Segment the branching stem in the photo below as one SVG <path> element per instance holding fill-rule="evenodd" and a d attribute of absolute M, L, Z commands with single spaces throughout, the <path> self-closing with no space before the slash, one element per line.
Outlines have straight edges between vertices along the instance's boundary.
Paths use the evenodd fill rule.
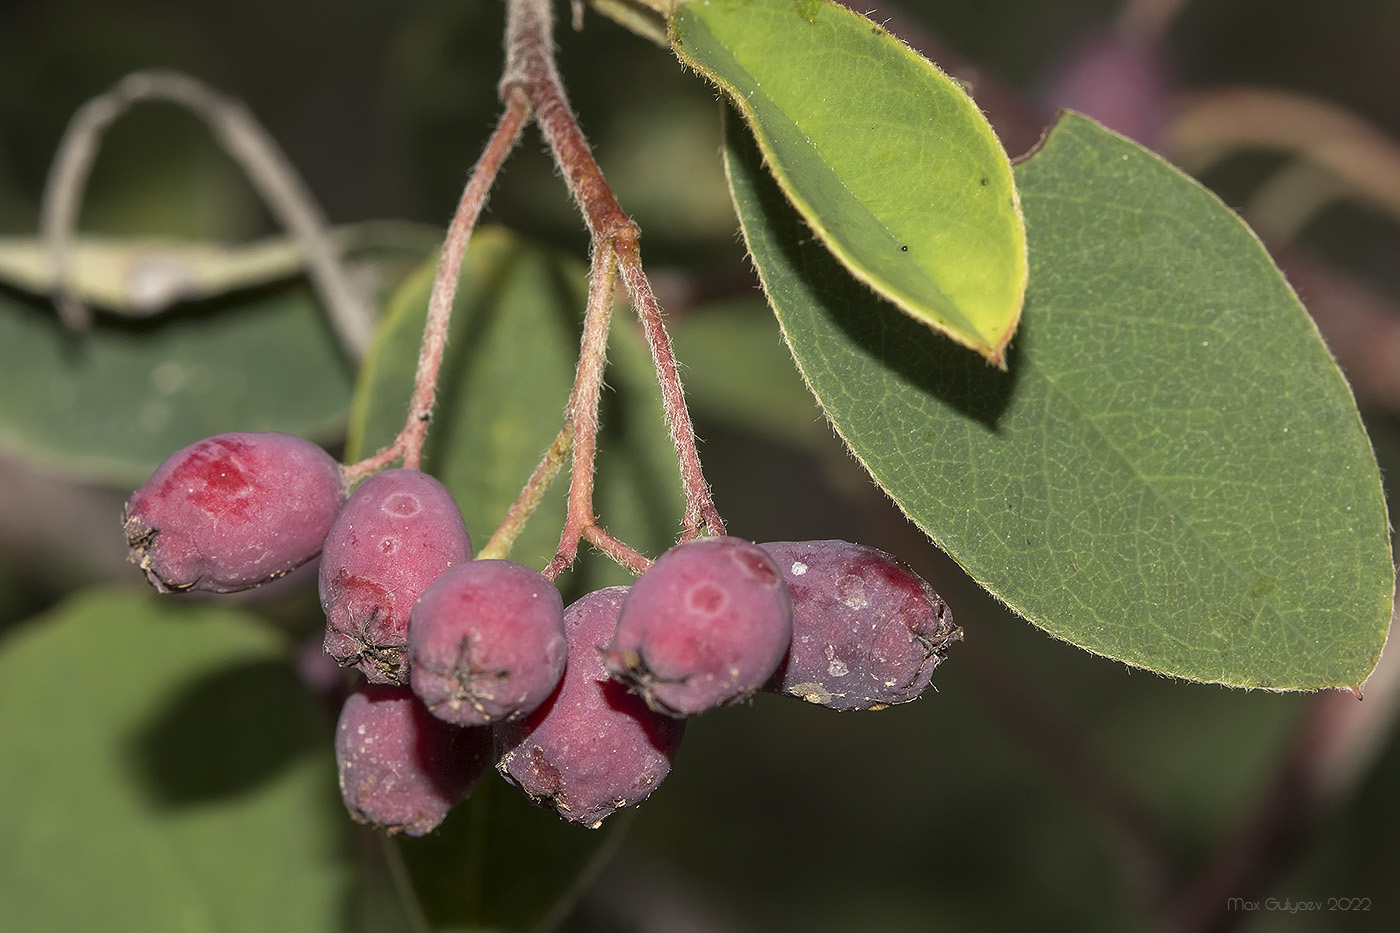
<path fill-rule="evenodd" d="M 640 262 L 640 229 L 622 209 L 602 173 L 571 110 L 554 61 L 551 0 L 507 0 L 506 62 L 499 90 L 506 111 L 471 176 L 447 236 L 434 285 L 407 423 L 393 443 L 376 455 L 344 469 L 349 483 L 402 459 L 405 467 L 420 468 L 423 443 L 431 416 L 462 255 L 497 172 L 518 139 L 527 118 L 534 117 L 590 233 L 592 252 L 588 299 L 576 377 L 565 412 L 565 424 L 479 556 L 505 557 L 568 455 L 571 459 L 568 509 L 557 552 L 542 573 L 553 581 L 574 563 L 580 543 L 585 540 L 622 565 L 640 574 L 651 561 L 599 526 L 593 503 L 599 412 L 615 286 L 619 274 L 642 323 L 652 354 L 687 502 L 683 542 L 705 532 L 719 536 L 726 532 L 705 480 L 672 346 L 658 302 Z"/>
<path fill-rule="evenodd" d="M 82 196 L 102 139 L 109 127 L 136 102 L 162 99 L 182 106 L 205 121 L 218 145 L 238 164 L 278 221 L 293 235 L 303 253 L 310 280 L 325 303 L 330 321 L 349 356 L 358 361 L 365 351 L 372 328 L 371 314 L 349 279 L 325 217 L 286 155 L 242 103 L 187 75 L 168 71 L 140 71 L 129 74 L 106 92 L 85 104 L 74 116 L 63 136 L 44 191 L 40 226 L 52 266 L 55 304 L 66 327 L 79 333 L 90 327 L 92 314 L 77 295 L 72 282 L 72 241 L 82 203 Z"/>
<path fill-rule="evenodd" d="M 597 286 L 600 274 L 606 277 L 606 297 L 610 304 L 614 276 L 619 272 L 648 339 L 661 388 L 667 420 L 677 454 L 687 504 L 683 541 L 696 537 L 703 526 L 711 535 L 726 533 L 705 481 L 674 355 L 658 302 L 640 262 L 640 230 L 622 209 L 606 181 L 571 110 L 554 62 L 550 0 L 508 0 L 507 62 L 501 85 L 503 95 L 522 88 L 534 106 L 536 119 L 592 237 L 594 282 L 590 287 L 590 321 L 602 293 Z M 580 537 L 603 540 L 601 532 L 587 533 L 596 526 L 592 505 L 592 475 L 597 426 L 597 396 L 583 381 L 601 373 L 606 349 L 606 318 L 601 318 L 603 328 L 596 341 L 590 344 L 587 322 L 570 416 L 575 425 L 575 446 L 568 518 L 558 554 L 544 573 L 554 578 L 574 561 Z"/>
<path fill-rule="evenodd" d="M 598 416 L 615 282 L 616 264 L 612 253 L 604 248 L 594 252 L 590 275 L 588 300 L 576 377 L 566 412 L 566 418 L 572 429 L 574 441 L 567 515 L 556 555 L 542 573 L 553 581 L 574 561 L 581 538 L 588 529 L 596 524 L 593 501 Z"/>

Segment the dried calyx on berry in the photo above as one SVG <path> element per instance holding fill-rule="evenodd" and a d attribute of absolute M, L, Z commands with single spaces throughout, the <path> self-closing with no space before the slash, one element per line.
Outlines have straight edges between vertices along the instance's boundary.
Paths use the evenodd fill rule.
<path fill-rule="evenodd" d="M 299 437 L 278 433 L 227 433 L 205 439 L 172 454 L 126 502 L 122 520 L 132 559 L 161 592 L 192 590 L 232 592 L 253 588 L 284 575 L 316 557 L 346 496 L 340 466 L 321 448 Z"/>

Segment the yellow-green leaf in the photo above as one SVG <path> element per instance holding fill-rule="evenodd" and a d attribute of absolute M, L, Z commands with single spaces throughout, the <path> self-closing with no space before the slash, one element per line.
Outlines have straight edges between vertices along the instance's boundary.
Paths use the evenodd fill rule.
<path fill-rule="evenodd" d="M 1000 364 L 1020 314 L 1027 281 L 1026 235 L 1009 160 L 980 110 L 958 84 L 878 25 L 829 0 L 692 0 L 677 7 L 671 21 L 672 45 L 678 57 L 721 88 L 744 117 L 783 192 L 826 246 L 852 274 L 911 316 Z"/>

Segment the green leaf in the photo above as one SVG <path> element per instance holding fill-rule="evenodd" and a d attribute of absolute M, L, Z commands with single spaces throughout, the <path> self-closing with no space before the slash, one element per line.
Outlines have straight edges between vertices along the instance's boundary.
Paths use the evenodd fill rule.
<path fill-rule="evenodd" d="M 1376 664 L 1388 625 L 1393 588 L 1387 517 L 1374 458 L 1347 386 L 1301 306 L 1252 233 L 1211 194 L 1145 150 L 1075 115 L 1063 117 L 1036 156 L 1016 168 L 1031 237 L 1032 278 L 1023 323 L 1004 374 L 970 360 L 883 307 L 802 235 L 802 224 L 762 172 L 759 153 L 731 132 L 727 161 L 747 240 L 800 369 L 843 438 L 899 506 L 983 585 L 1044 630 L 1095 653 L 1175 676 L 1240 686 L 1297 689 L 1359 685 Z"/>
<path fill-rule="evenodd" d="M 301 245 L 291 236 L 276 236 L 245 244 L 160 237 L 79 235 L 71 243 L 71 289 L 84 303 L 134 316 L 147 316 L 162 312 L 177 303 L 201 300 L 300 276 L 307 268 Z M 391 276 L 407 255 L 415 265 L 441 241 L 439 229 L 405 222 L 369 222 L 333 229 L 331 237 L 343 260 L 353 268 L 369 268 L 377 279 Z M 0 237 L 0 282 L 42 297 L 53 291 L 53 266 L 44 240 L 38 237 Z"/>
<path fill-rule="evenodd" d="M 438 401 L 424 454 L 424 467 L 444 482 L 458 500 L 477 548 L 485 543 L 560 430 L 576 364 L 586 292 L 586 269 L 578 260 L 529 243 L 501 229 L 488 229 L 475 236 L 465 256 L 438 393 Z M 604 409 L 595 505 L 605 527 L 641 549 L 661 549 L 678 533 L 684 505 L 649 357 L 630 319 L 618 313 L 613 325 Z M 354 402 L 347 458 L 353 460 L 390 443 L 401 428 L 412 387 L 436 260 L 408 278 L 393 300 L 363 366 Z M 568 473 L 565 469 L 516 543 L 510 559 L 541 568 L 555 555 L 564 518 Z M 589 580 L 594 585 L 629 582 L 631 577 L 608 574 L 605 580 Z"/>
<path fill-rule="evenodd" d="M 7 928 L 34 932 L 86 930 L 206 931 L 332 931 L 341 929 L 351 872 L 335 852 L 345 849 L 347 821 L 336 797 L 330 726 L 286 662 L 282 640 L 246 613 L 113 590 L 85 593 L 13 631 L 0 645 L 0 791 L 7 803 L 0 811 L 0 896 Z"/>
<path fill-rule="evenodd" d="M 77 337 L 66 332 L 47 302 L 0 288 L 0 446 L 27 460 L 76 478 L 127 486 L 142 482 L 167 455 L 203 437 L 232 430 L 280 431 L 329 440 L 343 428 L 350 396 L 350 372 L 308 286 L 298 282 L 248 291 L 194 305 L 155 321 L 124 321 L 101 314 L 91 332 Z"/>
<path fill-rule="evenodd" d="M 555 813 L 531 804 L 519 790 L 492 776 L 476 789 L 466 803 L 456 808 L 435 833 L 420 839 L 401 838 L 396 841 L 414 884 L 415 894 L 433 929 L 513 931 L 553 929 L 622 840 L 636 810 L 614 816 L 598 831 L 562 821 Z"/>
<path fill-rule="evenodd" d="M 743 115 L 782 190 L 819 237 L 852 274 L 914 318 L 999 363 L 1020 315 L 1027 277 L 1025 232 L 1009 161 L 980 109 L 956 83 L 880 26 L 830 0 L 690 0 L 677 8 L 671 23 L 672 48 L 682 61 L 719 86 Z"/>

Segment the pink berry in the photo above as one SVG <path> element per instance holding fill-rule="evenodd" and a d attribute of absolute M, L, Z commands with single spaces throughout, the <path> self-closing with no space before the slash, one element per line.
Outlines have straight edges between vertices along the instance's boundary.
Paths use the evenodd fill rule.
<path fill-rule="evenodd" d="M 408 688 L 362 684 L 344 703 L 337 727 L 335 745 L 341 792 L 346 807 L 355 820 L 382 828 L 392 835 L 400 832 L 420 837 L 437 827 L 452 807 L 466 797 L 490 768 L 491 738 L 489 729 L 456 727 L 431 716 Z"/>
<path fill-rule="evenodd" d="M 538 803 L 554 808 L 562 818 L 596 828 L 617 809 L 641 802 L 659 785 L 669 772 L 683 734 L 685 721 L 658 713 L 610 677 L 602 662 L 600 648 L 612 635 L 628 589 L 615 586 L 589 594 L 568 607 L 563 614 L 568 642 L 568 663 L 557 691 L 540 707 L 524 719 L 502 723 L 494 729 L 499 772 Z"/>
<path fill-rule="evenodd" d="M 202 440 L 171 455 L 125 503 L 124 528 L 133 561 L 139 565 L 153 585 L 162 592 L 189 590 L 232 592 L 256 587 L 286 574 L 317 556 L 346 494 L 338 463 L 319 447 L 299 437 L 278 433 L 228 433 Z"/>
<path fill-rule="evenodd" d="M 635 688 L 654 709 L 675 716 L 687 716 L 747 699 L 769 679 L 787 651 L 792 631 L 791 607 L 782 575 L 770 557 L 755 544 L 733 537 L 716 537 L 680 544 L 662 555 L 631 587 L 613 638 L 603 658 L 613 676 Z"/>
<path fill-rule="evenodd" d="M 477 560 L 459 564 L 442 573 L 423 593 L 411 613 L 409 631 L 412 688 L 436 716 L 459 725 L 481 725 L 522 716 L 538 707 L 553 691 L 564 670 L 566 654 L 562 599 L 554 585 L 537 571 L 507 560 Z"/>
<path fill-rule="evenodd" d="M 470 560 L 470 538 L 454 499 L 437 479 L 416 470 L 394 469 L 370 477 L 353 492 L 327 536 L 319 573 L 320 600 L 327 618 L 325 649 L 343 666 L 356 666 L 372 683 L 408 684 L 407 635 L 410 611 L 422 592 L 447 568 Z"/>

